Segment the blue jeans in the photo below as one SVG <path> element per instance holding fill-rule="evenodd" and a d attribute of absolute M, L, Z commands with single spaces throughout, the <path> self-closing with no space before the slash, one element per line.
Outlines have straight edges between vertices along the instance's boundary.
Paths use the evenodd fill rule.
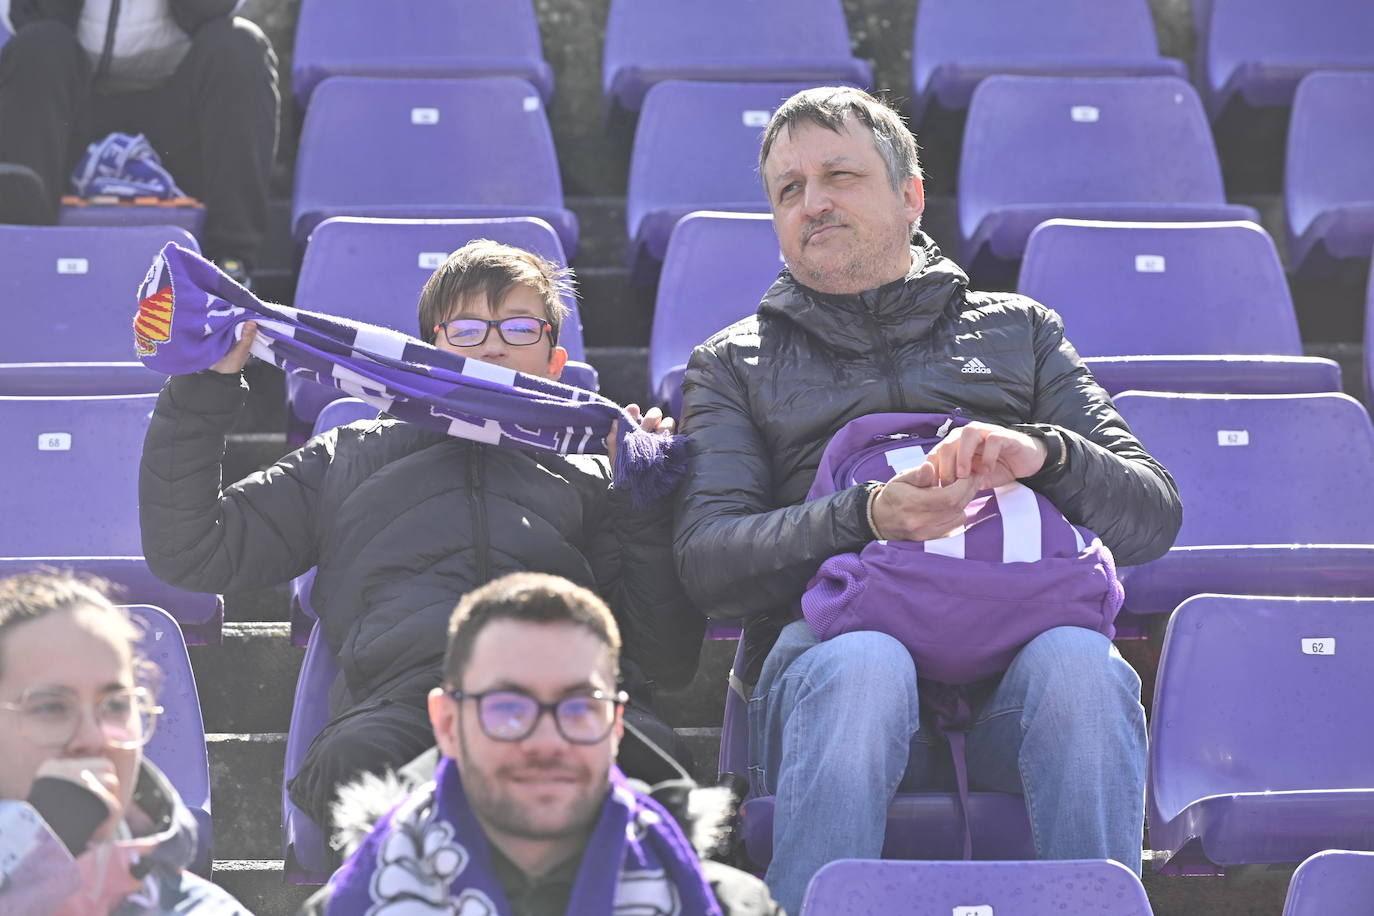
<path fill-rule="evenodd" d="M 784 627 L 749 701 L 751 781 L 755 794 L 775 795 L 773 856 L 765 879 L 776 900 L 790 913 L 799 912 L 806 885 L 818 868 L 837 858 L 880 858 L 889 804 L 897 791 L 953 787 L 948 746 L 931 721 L 923 729 L 914 660 L 900 641 L 878 632 L 853 632 L 819 643 L 805 620 Z M 1044 859 L 1110 858 L 1141 872 L 1147 735 L 1138 676 L 1103 635 L 1080 627 L 1059 627 L 1042 634 L 1022 649 L 1000 681 L 975 696 L 975 722 L 966 739 L 966 758 L 970 789 L 1024 795 L 1037 856 Z"/>

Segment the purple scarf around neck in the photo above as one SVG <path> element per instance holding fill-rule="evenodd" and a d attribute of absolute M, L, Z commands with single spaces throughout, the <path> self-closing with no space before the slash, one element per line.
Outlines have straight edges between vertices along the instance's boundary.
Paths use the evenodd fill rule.
<path fill-rule="evenodd" d="M 499 446 L 580 454 L 604 454 L 613 422 L 621 419 L 614 477 L 616 486 L 628 489 L 633 503 L 642 508 L 670 495 L 685 471 L 685 443 L 682 437 L 646 434 L 622 407 L 595 393 L 445 351 L 399 332 L 330 315 L 263 303 L 199 255 L 169 242 L 154 261 L 139 291 L 139 310 L 133 321 L 136 351 L 146 367 L 171 375 L 205 371 L 232 349 L 246 320 L 259 324 L 252 354 L 283 369 L 360 398 L 402 420 L 462 438 Z"/>
<path fill-rule="evenodd" d="M 331 879 L 327 916 L 419 912 L 465 916 L 499 916 L 510 912 L 510 906 L 492 870 L 487 839 L 467 802 L 457 767 L 451 759 L 442 758 L 434 782 L 423 787 L 378 822 L 373 831 Z M 633 914 L 637 916 L 721 916 L 721 911 L 700 870 L 695 852 L 670 814 L 652 800 L 631 790 L 618 768 L 611 767 L 609 791 L 584 852 L 581 866 L 566 912 L 570 914 Z"/>

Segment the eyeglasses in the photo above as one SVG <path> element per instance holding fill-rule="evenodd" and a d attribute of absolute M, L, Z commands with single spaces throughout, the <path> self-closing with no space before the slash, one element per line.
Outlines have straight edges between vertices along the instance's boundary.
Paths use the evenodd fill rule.
<path fill-rule="evenodd" d="M 492 328 L 497 328 L 501 339 L 510 346 L 529 346 L 539 342 L 547 332 L 552 337 L 553 327 L 549 322 L 533 317 L 518 316 L 497 320 L 470 318 L 457 318 L 435 325 L 434 331 L 436 336 L 442 331 L 450 345 L 462 347 L 472 347 L 481 345 L 486 341 Z"/>
<path fill-rule="evenodd" d="M 84 705 L 68 691 L 47 688 L 26 690 L 18 702 L 0 704 L 0 708 L 15 712 L 18 716 L 20 733 L 35 745 L 46 747 L 62 747 L 67 745 L 82 727 L 84 716 Z M 117 748 L 132 749 L 144 746 L 153 734 L 157 718 L 163 711 L 145 688 L 137 687 L 109 693 L 94 704 L 95 719 L 108 743 Z"/>
<path fill-rule="evenodd" d="M 615 722 L 615 711 L 628 701 L 628 695 L 622 691 L 612 696 L 599 691 L 567 697 L 554 703 L 544 703 L 525 693 L 512 690 L 495 690 L 469 695 L 456 689 L 447 692 L 455 701 L 472 700 L 477 703 L 479 725 L 486 736 L 497 741 L 514 742 L 523 740 L 532 734 L 545 713 L 552 713 L 558 733 L 569 743 L 587 745 L 599 743 L 609 735 Z"/>

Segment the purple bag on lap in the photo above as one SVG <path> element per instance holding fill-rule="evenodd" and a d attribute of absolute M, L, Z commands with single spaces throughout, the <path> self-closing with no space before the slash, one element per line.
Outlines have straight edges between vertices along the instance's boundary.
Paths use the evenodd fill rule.
<path fill-rule="evenodd" d="M 860 552 L 836 555 L 823 563 L 800 600 L 802 613 L 820 640 L 857 630 L 874 630 L 894 636 L 910 649 L 920 677 L 952 685 L 968 684 L 1004 671 L 1020 648 L 1041 633 L 1058 626 L 1073 625 L 1095 630 L 1111 638 L 1124 595 L 1110 552 L 1088 529 L 1071 524 L 1046 497 L 1017 482 L 979 493 L 965 509 L 967 523 L 963 534 L 927 542 L 873 541 Z M 931 414 L 874 414 L 851 421 L 829 442 L 807 499 L 813 499 L 869 480 L 883 481 L 923 463 L 926 455 L 950 429 L 968 422 L 963 418 Z"/>

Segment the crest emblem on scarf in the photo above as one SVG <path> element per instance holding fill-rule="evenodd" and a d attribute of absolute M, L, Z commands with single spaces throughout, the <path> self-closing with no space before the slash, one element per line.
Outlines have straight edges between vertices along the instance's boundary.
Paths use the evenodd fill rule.
<path fill-rule="evenodd" d="M 159 257 L 150 268 L 140 291 L 139 308 L 133 322 L 136 354 L 141 357 L 155 355 L 157 351 L 157 345 L 170 339 L 174 300 L 171 282 L 164 259 Z"/>

